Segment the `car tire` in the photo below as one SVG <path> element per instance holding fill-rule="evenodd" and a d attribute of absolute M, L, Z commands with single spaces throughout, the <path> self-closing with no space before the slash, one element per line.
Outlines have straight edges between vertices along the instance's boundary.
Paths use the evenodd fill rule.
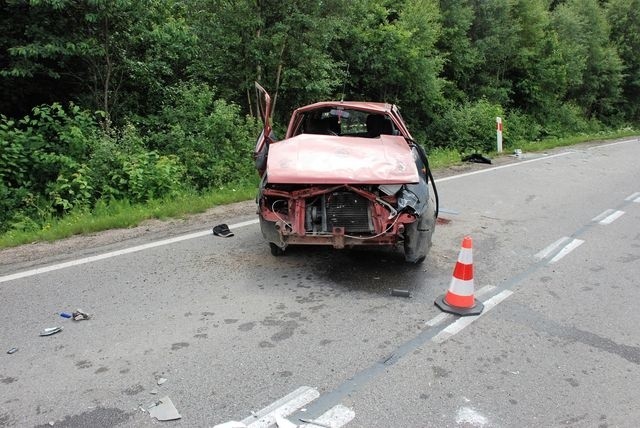
<path fill-rule="evenodd" d="M 283 249 L 275 244 L 276 243 L 269 243 L 270 249 L 272 255 L 277 257 L 285 255 L 284 254 L 284 249 Z"/>

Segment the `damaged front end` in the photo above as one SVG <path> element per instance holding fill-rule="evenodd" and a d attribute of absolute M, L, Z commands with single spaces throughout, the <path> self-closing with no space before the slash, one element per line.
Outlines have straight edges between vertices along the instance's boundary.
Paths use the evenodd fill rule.
<path fill-rule="evenodd" d="M 350 184 L 334 185 L 303 185 L 269 184 L 261 187 L 259 198 L 259 214 L 262 233 L 271 246 L 272 254 L 281 254 L 288 245 L 325 245 L 340 249 L 360 245 L 394 245 L 404 241 L 406 259 L 411 262 L 420 262 L 426 255 L 428 248 L 420 248 L 420 242 L 430 245 L 435 219 L 433 212 L 429 212 L 428 196 L 425 185 L 411 184 L 359 185 Z"/>

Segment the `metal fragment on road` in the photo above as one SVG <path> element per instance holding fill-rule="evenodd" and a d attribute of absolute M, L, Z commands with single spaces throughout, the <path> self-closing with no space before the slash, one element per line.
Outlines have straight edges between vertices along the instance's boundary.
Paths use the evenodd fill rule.
<path fill-rule="evenodd" d="M 403 297 L 407 297 L 407 298 L 411 297 L 411 294 L 409 290 L 403 289 L 393 289 L 391 290 L 391 294 L 392 296 Z"/>
<path fill-rule="evenodd" d="M 165 378 L 159 378 L 157 381 L 157 385 L 161 385 L 165 383 L 168 380 Z"/>
<path fill-rule="evenodd" d="M 148 408 L 147 410 L 149 413 L 150 417 L 155 418 L 160 421 L 164 421 L 180 419 L 181 416 L 173 403 L 169 397 L 165 396 Z"/>
<path fill-rule="evenodd" d="M 18 351 L 18 348 L 17 347 L 13 347 L 7 351 L 7 354 L 12 354 Z"/>
<path fill-rule="evenodd" d="M 46 328 L 40 333 L 40 336 L 49 336 L 57 333 L 63 330 L 63 327 L 59 326 L 56 327 Z"/>

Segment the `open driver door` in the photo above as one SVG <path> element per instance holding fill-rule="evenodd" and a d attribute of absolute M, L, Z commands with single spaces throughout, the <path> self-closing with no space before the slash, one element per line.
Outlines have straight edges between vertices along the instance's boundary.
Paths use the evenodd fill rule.
<path fill-rule="evenodd" d="M 274 137 L 270 121 L 271 111 L 271 98 L 264 88 L 257 82 L 255 82 L 256 95 L 257 99 L 258 112 L 263 123 L 263 129 L 256 143 L 254 151 L 254 157 L 256 168 L 260 176 L 262 177 L 266 171 L 267 160 L 270 143 L 274 141 Z"/>

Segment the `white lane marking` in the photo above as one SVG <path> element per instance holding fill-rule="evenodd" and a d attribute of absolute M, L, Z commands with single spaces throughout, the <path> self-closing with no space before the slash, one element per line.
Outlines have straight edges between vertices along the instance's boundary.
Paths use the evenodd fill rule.
<path fill-rule="evenodd" d="M 566 244 L 570 239 L 569 237 L 562 237 L 539 252 L 535 255 L 535 258 L 540 259 L 544 259 L 546 258 L 559 247 L 562 245 Z"/>
<path fill-rule="evenodd" d="M 614 212 L 614 210 L 612 209 L 607 209 L 605 211 L 593 218 L 592 217 L 592 222 L 599 222 Z"/>
<path fill-rule="evenodd" d="M 443 312 L 438 315 L 425 323 L 427 327 L 433 327 L 438 325 L 445 321 L 453 315 L 446 313 Z"/>
<path fill-rule="evenodd" d="M 625 213 L 624 211 L 615 211 L 610 214 L 604 218 L 599 221 L 599 224 L 605 225 L 610 224 Z"/>
<path fill-rule="evenodd" d="M 636 138 L 637 139 L 625 140 L 611 143 L 599 145 L 587 148 L 587 150 L 594 150 L 596 149 L 609 147 L 617 145 L 622 144 L 637 142 L 640 140 Z"/>
<path fill-rule="evenodd" d="M 0 283 L 32 276 L 61 269 L 67 268 L 106 259 L 149 249 L 209 235 L 213 235 L 211 230 L 207 230 L 158 241 L 92 256 L 78 259 L 53 265 L 37 268 L 0 277 Z M 258 219 L 257 219 L 234 224 L 228 226 L 231 230 L 258 223 Z"/>
<path fill-rule="evenodd" d="M 545 160 L 570 154 L 575 153 L 574 151 L 568 151 L 553 155 L 545 156 L 540 158 L 532 159 L 511 164 L 503 165 L 499 166 L 476 171 L 465 173 L 453 176 L 436 179 L 435 182 L 437 183 L 465 177 L 469 176 L 488 172 L 501 169 L 514 167 L 529 163 L 534 162 Z"/>
<path fill-rule="evenodd" d="M 443 312 L 433 318 L 424 324 L 428 327 L 433 327 L 440 324 L 453 316 L 452 314 L 446 313 Z M 497 287 L 491 285 L 487 285 L 478 290 L 475 294 L 476 297 L 480 297 L 483 295 L 487 294 Z"/>
<path fill-rule="evenodd" d="M 458 410 L 456 418 L 456 424 L 461 425 L 475 427 L 483 427 L 489 423 L 488 419 L 473 409 L 468 407 L 463 407 Z"/>
<path fill-rule="evenodd" d="M 555 263 L 567 255 L 572 251 L 584 243 L 584 240 L 577 239 L 573 239 L 573 240 L 563 247 L 549 262 L 549 264 Z"/>
<path fill-rule="evenodd" d="M 510 290 L 505 290 L 495 296 L 484 302 L 484 311 L 479 315 L 458 318 L 458 320 L 448 326 L 432 338 L 433 343 L 442 343 L 459 332 L 479 318 L 484 315 L 514 293 Z"/>
<path fill-rule="evenodd" d="M 640 192 L 636 192 L 632 194 L 625 198 L 625 201 L 630 201 L 639 202 L 640 200 Z"/>
<path fill-rule="evenodd" d="M 343 426 L 350 422 L 355 416 L 355 412 L 349 408 L 340 404 L 338 404 L 330 409 L 319 417 L 313 420 L 313 422 L 317 422 L 321 424 L 329 426 L 333 428 L 338 428 Z M 318 425 L 314 425 L 313 423 L 299 425 L 299 428 L 318 428 Z"/>
<path fill-rule="evenodd" d="M 320 396 L 319 392 L 314 388 L 303 386 L 296 390 L 243 420 L 242 422 L 249 428 L 267 428 L 276 423 L 276 415 L 284 417 L 288 416 Z"/>

